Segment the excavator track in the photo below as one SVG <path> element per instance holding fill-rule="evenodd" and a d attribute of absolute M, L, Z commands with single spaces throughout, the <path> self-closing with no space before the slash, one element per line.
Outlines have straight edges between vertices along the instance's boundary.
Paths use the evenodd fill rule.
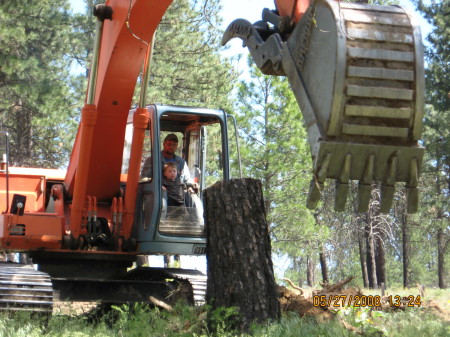
<path fill-rule="evenodd" d="M 199 306 L 205 304 L 206 293 L 207 285 L 207 276 L 200 271 L 196 270 L 188 269 L 173 268 L 169 268 L 164 270 L 168 271 L 167 272 L 179 278 L 188 280 L 191 285 L 192 285 L 194 297 L 194 302 L 196 306 Z"/>
<path fill-rule="evenodd" d="M 196 270 L 189 270 L 177 268 L 155 268 L 143 267 L 130 270 L 125 277 L 108 279 L 79 277 L 53 277 L 42 271 L 35 270 L 34 266 L 10 262 L 0 262 L 0 311 L 25 311 L 51 314 L 55 303 L 56 307 L 60 308 L 62 302 L 65 307 L 70 303 L 75 305 L 81 303 L 85 304 L 90 303 L 91 308 L 100 303 L 109 304 L 120 304 L 136 302 L 143 302 L 154 303 L 155 299 L 169 304 L 173 304 L 180 299 L 184 299 L 188 303 L 199 306 L 205 304 L 206 284 L 206 275 Z"/>
<path fill-rule="evenodd" d="M 204 303 L 206 287 L 206 276 L 198 271 L 173 268 L 162 268 L 141 267 L 129 270 L 123 278 L 108 279 L 79 277 L 73 278 L 66 278 L 58 277 L 52 278 L 55 300 L 63 302 L 89 302 L 107 304 L 124 304 L 136 302 L 149 303 L 157 304 L 163 302 L 170 305 L 174 305 L 177 301 L 182 300 L 191 305 L 200 305 Z"/>
<path fill-rule="evenodd" d="M 53 296 L 52 283 L 49 275 L 45 273 L 35 270 L 32 265 L 28 265 L 9 262 L 0 262 L 0 310 L 17 311 L 28 311 L 46 313 L 51 313 L 53 309 Z"/>

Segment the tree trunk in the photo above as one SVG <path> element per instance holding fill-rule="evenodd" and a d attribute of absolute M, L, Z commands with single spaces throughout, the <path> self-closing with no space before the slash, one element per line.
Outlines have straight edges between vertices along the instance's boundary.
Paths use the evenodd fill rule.
<path fill-rule="evenodd" d="M 406 288 L 410 288 L 410 242 L 408 222 L 408 217 L 406 213 L 402 215 L 402 241 L 403 263 L 403 287 Z"/>
<path fill-rule="evenodd" d="M 149 260 L 148 255 L 138 255 L 137 258 L 136 263 L 137 267 L 149 266 Z"/>
<path fill-rule="evenodd" d="M 173 256 L 174 262 L 174 266 L 172 267 L 179 268 L 181 267 L 181 259 L 180 255 L 175 255 Z"/>
<path fill-rule="evenodd" d="M 294 257 L 293 260 L 293 268 L 297 273 L 298 277 L 296 280 L 298 286 L 301 287 L 303 286 L 303 280 L 301 270 L 302 257 Z"/>
<path fill-rule="evenodd" d="M 442 227 L 441 226 L 438 230 L 437 236 L 438 246 L 438 285 L 440 289 L 445 289 L 445 282 L 444 278 L 445 272 L 444 273 L 445 267 L 445 261 L 444 259 L 446 247 L 444 231 Z"/>
<path fill-rule="evenodd" d="M 20 99 L 16 101 L 14 109 L 16 117 L 16 123 L 15 121 L 16 129 L 15 136 L 14 145 L 11 149 L 11 155 L 14 159 L 12 163 L 18 166 L 29 166 L 32 162 L 32 150 L 33 146 L 32 121 L 33 114 L 31 109 L 24 107 L 24 102 Z"/>
<path fill-rule="evenodd" d="M 445 274 L 445 253 L 448 243 L 446 236 L 444 232 L 444 227 L 442 221 L 446 218 L 444 214 L 444 209 L 440 205 L 437 209 L 436 219 L 439 227 L 437 233 L 437 242 L 438 264 L 438 285 L 440 289 L 446 289 L 444 276 Z M 442 190 L 440 180 L 436 178 L 436 187 L 437 195 L 442 195 Z M 439 168 L 439 162 L 438 165 Z"/>
<path fill-rule="evenodd" d="M 322 276 L 322 280 L 323 282 L 328 284 L 329 282 L 328 271 L 326 259 L 325 252 L 323 245 L 321 245 L 321 252 L 319 253 L 319 257 L 321 266 Z"/>
<path fill-rule="evenodd" d="M 384 243 L 382 239 L 382 233 L 381 231 L 377 237 L 376 235 L 376 249 L 375 253 L 376 263 L 376 267 L 377 285 L 380 286 L 383 282 L 385 286 L 386 284 L 385 269 L 385 254 Z"/>
<path fill-rule="evenodd" d="M 374 247 L 373 229 L 371 224 L 371 220 L 367 214 L 366 237 L 367 245 L 366 243 L 367 251 L 367 265 L 369 280 L 369 288 L 374 290 L 377 286 L 376 269 L 376 265 Z"/>
<path fill-rule="evenodd" d="M 313 259 L 311 256 L 307 256 L 307 283 L 309 287 L 313 287 L 315 282 L 314 263 Z"/>
<path fill-rule="evenodd" d="M 22 264 L 32 264 L 32 260 L 29 258 L 28 253 L 19 253 L 18 256 L 19 254 L 18 258 L 18 262 Z"/>
<path fill-rule="evenodd" d="M 163 259 L 164 263 L 164 268 L 169 268 L 170 266 L 170 262 L 171 256 L 169 255 L 164 255 Z"/>
<path fill-rule="evenodd" d="M 361 268 L 364 287 L 364 288 L 368 288 L 369 286 L 368 272 L 366 258 L 366 253 L 364 248 L 364 244 L 363 237 L 361 233 L 358 233 L 358 243 L 360 259 Z"/>
<path fill-rule="evenodd" d="M 240 315 L 236 318 L 236 327 L 245 331 L 253 321 L 262 322 L 268 319 L 279 319 L 280 311 L 271 255 L 271 245 L 265 211 L 261 185 L 259 180 L 246 178 L 219 182 L 206 189 L 204 194 L 205 218 L 207 241 L 207 288 L 206 301 L 212 308 L 225 307 L 237 307 Z"/>

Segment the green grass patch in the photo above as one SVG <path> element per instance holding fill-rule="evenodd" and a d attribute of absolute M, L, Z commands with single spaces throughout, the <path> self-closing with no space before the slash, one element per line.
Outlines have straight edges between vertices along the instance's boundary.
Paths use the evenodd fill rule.
<path fill-rule="evenodd" d="M 329 322 L 318 322 L 312 317 L 299 318 L 294 312 L 284 315 L 279 321 L 256 325 L 252 325 L 250 332 L 246 334 L 240 334 L 233 330 L 232 318 L 237 313 L 232 309 L 223 309 L 208 313 L 213 318 L 214 334 L 208 327 L 206 322 L 207 308 L 196 308 L 180 305 L 175 307 L 173 312 L 165 311 L 139 304 L 127 306 L 114 306 L 108 310 L 95 310 L 87 314 L 77 316 L 55 315 L 51 317 L 39 317 L 26 313 L 0 313 L 0 337 L 101 337 L 154 337 L 170 337 L 174 336 L 191 337 L 226 337 L 230 336 L 299 337 L 306 336 L 337 337 L 356 336 L 357 334 L 344 327 L 343 321 L 357 329 L 365 336 L 428 336 L 445 337 L 450 336 L 450 322 L 435 314 L 426 307 L 386 312 L 373 311 L 368 308 L 345 308 L 337 312 L 335 319 Z M 436 296 L 446 298 L 446 294 L 437 292 Z"/>
<path fill-rule="evenodd" d="M 313 336 L 330 337 L 339 337 L 354 336 L 354 334 L 345 329 L 343 325 L 339 321 L 335 320 L 330 322 L 324 322 L 318 323 L 313 317 L 306 317 L 300 318 L 296 313 L 289 313 L 288 315 L 284 315 L 279 322 L 273 322 L 263 325 L 257 325 L 253 326 L 251 336 L 270 337 L 309 337 Z"/>
<path fill-rule="evenodd" d="M 398 310 L 390 312 L 376 311 L 369 308 L 351 307 L 340 310 L 337 314 L 338 317 L 357 329 L 366 336 L 390 336 L 394 337 L 407 336 L 424 336 L 443 337 L 450 336 L 450 322 L 444 320 L 440 317 L 435 315 L 426 308 L 408 308 L 404 310 Z"/>

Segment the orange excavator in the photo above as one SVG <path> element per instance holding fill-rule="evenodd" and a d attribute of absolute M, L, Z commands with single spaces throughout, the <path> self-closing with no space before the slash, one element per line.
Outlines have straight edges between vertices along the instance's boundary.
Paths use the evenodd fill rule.
<path fill-rule="evenodd" d="M 227 126 L 232 119 L 225 111 L 175 106 L 147 105 L 145 101 L 155 31 L 171 0 L 110 0 L 96 7 L 93 14 L 97 17 L 96 37 L 86 100 L 69 165 L 66 171 L 9 167 L 6 145 L 0 175 L 0 250 L 4 252 L 27 252 L 38 268 L 10 263 L 0 263 L 0 307 L 19 310 L 51 310 L 53 300 L 92 301 L 119 303 L 138 301 L 148 302 L 150 298 L 166 301 L 179 295 L 193 302 L 196 282 L 205 278 L 198 271 L 144 267 L 128 270 L 140 255 L 160 254 L 181 255 L 204 255 L 206 245 L 201 201 L 203 189 L 218 180 L 230 179 L 230 173 Z M 410 212 L 417 208 L 417 184 L 423 152 L 418 143 L 423 112 L 423 59 L 420 32 L 416 22 L 400 7 L 345 3 L 331 0 L 276 0 L 276 10 L 263 10 L 262 20 L 253 24 L 243 19 L 234 20 L 225 33 L 223 43 L 238 36 L 249 49 L 258 67 L 266 74 L 287 76 L 303 113 L 314 163 L 308 206 L 315 207 L 326 177 L 336 179 L 336 209 L 343 209 L 350 180 L 360 180 L 360 210 L 366 210 L 372 182 L 382 181 L 382 209 L 389 210 L 396 182 L 406 182 Z M 199 194 L 185 193 L 185 204 L 181 208 L 167 205 L 162 187 L 161 141 L 169 134 L 175 134 L 191 181 L 199 185 Z M 139 107 L 130 110 L 134 89 L 143 65 Z M 152 169 L 144 178 L 141 170 L 144 163 Z"/>

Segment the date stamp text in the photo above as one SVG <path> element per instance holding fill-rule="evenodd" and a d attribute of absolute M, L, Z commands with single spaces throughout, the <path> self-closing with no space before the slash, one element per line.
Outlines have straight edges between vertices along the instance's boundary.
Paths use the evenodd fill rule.
<path fill-rule="evenodd" d="M 411 295 L 407 296 L 393 295 L 382 297 L 378 295 L 315 295 L 313 298 L 313 305 L 319 307 L 333 307 L 337 308 L 346 307 L 378 307 L 385 306 L 398 307 L 402 306 L 409 307 L 420 307 L 422 304 L 420 295 L 416 296 Z"/>

